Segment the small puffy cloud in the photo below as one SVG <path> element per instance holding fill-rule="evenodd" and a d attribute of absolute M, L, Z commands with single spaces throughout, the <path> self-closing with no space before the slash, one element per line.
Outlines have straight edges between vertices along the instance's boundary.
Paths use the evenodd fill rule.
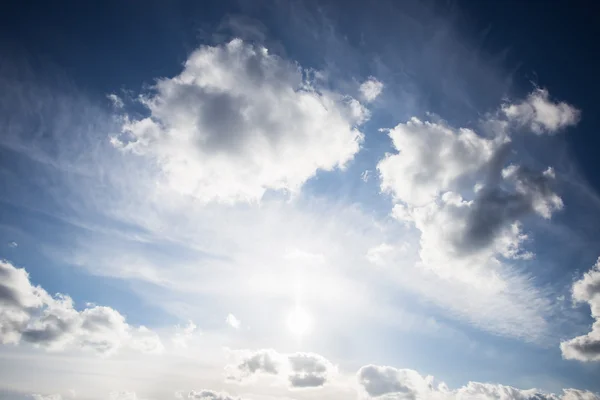
<path fill-rule="evenodd" d="M 393 393 L 399 399 L 414 399 L 417 394 L 424 394 L 431 391 L 431 379 L 425 378 L 415 371 L 408 369 L 396 369 L 392 367 L 368 365 L 361 368 L 358 372 L 358 379 L 359 383 L 370 397 L 377 397 Z"/>
<path fill-rule="evenodd" d="M 118 95 L 114 94 L 108 94 L 107 97 L 111 102 L 113 106 L 114 107 L 120 109 L 124 107 L 124 103 L 123 101 Z"/>
<path fill-rule="evenodd" d="M 109 354 L 124 346 L 147 352 L 161 351 L 162 346 L 157 335 L 143 327 L 134 328 L 128 324 L 119 312 L 109 307 L 91 306 L 81 311 L 76 310 L 70 297 L 59 294 L 52 296 L 39 286 L 33 286 L 26 271 L 5 261 L 0 262 L 0 342 L 7 344 L 17 344 L 23 341 L 52 350 L 59 350 L 68 347 L 90 349 L 103 354 Z"/>
<path fill-rule="evenodd" d="M 580 111 L 572 106 L 564 102 L 554 102 L 549 98 L 549 94 L 547 90 L 538 88 L 529 95 L 523 102 L 514 104 L 507 104 L 502 107 L 503 112 L 509 120 L 526 127 L 536 134 L 554 134 L 565 128 L 576 124 L 580 118 Z"/>
<path fill-rule="evenodd" d="M 285 378 L 290 388 L 308 388 L 324 386 L 337 372 L 337 368 L 322 356 L 312 353 L 296 353 L 284 354 L 268 349 L 254 351 L 240 350 L 232 352 L 237 360 L 234 364 L 230 364 L 225 368 L 228 372 L 227 379 L 239 382 L 244 382 L 259 375 Z"/>
<path fill-rule="evenodd" d="M 267 190 L 283 190 L 295 192 L 319 170 L 331 170 L 345 167 L 359 150 L 364 135 L 357 129 L 368 117 L 368 111 L 355 99 L 318 87 L 307 77 L 311 74 L 295 63 L 269 53 L 264 47 L 257 47 L 236 39 L 226 44 L 212 47 L 204 45 L 190 55 L 182 72 L 177 76 L 158 80 L 153 93 L 143 96 L 141 101 L 149 109 L 150 117 L 137 120 L 125 116 L 121 134 L 111 138 L 111 143 L 118 148 L 154 159 L 164 172 L 164 183 L 179 192 L 193 196 L 203 202 L 217 201 L 227 203 L 259 200 Z"/>
<path fill-rule="evenodd" d="M 503 139 L 493 140 L 481 137 L 468 128 L 454 129 L 442 123 L 423 122 L 414 116 L 409 122 L 399 124 L 388 132 L 397 153 L 388 155 L 378 163 L 377 168 L 380 174 L 382 191 L 391 193 L 395 199 L 414 206 L 424 205 L 435 199 L 437 195 L 453 188 L 458 178 L 481 169 L 493 156 Z"/>
<path fill-rule="evenodd" d="M 227 315 L 226 322 L 228 325 L 235 329 L 239 329 L 241 325 L 241 321 L 231 313 Z"/>
<path fill-rule="evenodd" d="M 382 82 L 378 81 L 375 77 L 370 77 L 360 85 L 359 89 L 364 100 L 368 102 L 372 102 L 374 100 L 380 95 L 382 91 L 384 86 Z"/>
<path fill-rule="evenodd" d="M 263 350 L 251 351 L 247 350 L 239 351 L 235 351 L 232 353 L 237 359 L 236 363 L 228 365 L 226 368 L 228 372 L 227 378 L 230 380 L 241 381 L 254 377 L 255 374 L 261 374 L 278 375 L 286 358 L 273 350 L 267 349 Z"/>
<path fill-rule="evenodd" d="M 572 293 L 574 301 L 579 302 L 587 302 L 591 309 L 591 314 L 595 321 L 590 332 L 588 334 L 576 337 L 570 340 L 562 342 L 560 346 L 564 358 L 577 360 L 586 362 L 595 361 L 600 361 L 600 257 L 595 265 L 579 280 L 573 284 Z"/>
<path fill-rule="evenodd" d="M 14 248 L 18 247 L 18 243 L 14 241 L 8 243 L 8 247 L 13 248 Z"/>
<path fill-rule="evenodd" d="M 287 355 L 291 369 L 288 378 L 291 386 L 296 388 L 315 387 L 323 386 L 327 381 L 331 372 L 334 368 L 329 361 L 320 355 L 308 353 L 296 353 Z"/>
<path fill-rule="evenodd" d="M 361 173 L 361 180 L 366 183 L 367 182 L 369 181 L 371 175 L 371 171 L 370 170 L 366 170 Z"/>
<path fill-rule="evenodd" d="M 574 389 L 564 389 L 561 395 L 541 392 L 535 389 L 523 390 L 508 386 L 497 384 L 470 382 L 466 385 L 454 390 L 449 389 L 444 383 L 434 384 L 434 378 L 430 376 L 423 376 L 414 370 L 406 369 L 398 369 L 386 366 L 367 365 L 361 368 L 357 374 L 358 383 L 368 398 L 380 398 L 388 400 L 576 400 L 600 400 L 600 396 L 591 392 Z"/>

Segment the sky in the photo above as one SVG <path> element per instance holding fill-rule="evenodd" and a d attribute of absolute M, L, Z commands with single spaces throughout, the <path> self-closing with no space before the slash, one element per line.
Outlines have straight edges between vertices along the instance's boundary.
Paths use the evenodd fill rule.
<path fill-rule="evenodd" d="M 24 1 L 0 5 L 0 398 L 8 400 L 314 400 L 600 400 L 600 178 L 598 174 L 597 49 L 590 39 L 600 34 L 589 2 L 357 1 L 67 1 L 59 2 Z"/>

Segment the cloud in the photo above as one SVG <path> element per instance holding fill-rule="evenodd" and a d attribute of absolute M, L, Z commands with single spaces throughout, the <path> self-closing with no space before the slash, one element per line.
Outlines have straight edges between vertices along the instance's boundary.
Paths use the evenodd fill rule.
<path fill-rule="evenodd" d="M 8 247 L 13 248 L 14 248 L 18 247 L 18 243 L 13 241 L 8 243 Z"/>
<path fill-rule="evenodd" d="M 108 94 L 107 97 L 111 102 L 114 108 L 121 109 L 124 107 L 124 103 L 123 101 L 118 95 L 114 94 Z"/>
<path fill-rule="evenodd" d="M 366 170 L 361 173 L 361 180 L 366 183 L 367 182 L 368 182 L 370 178 L 371 172 L 370 170 Z"/>
<path fill-rule="evenodd" d="M 268 349 L 253 351 L 245 350 L 232 352 L 239 360 L 235 363 L 227 366 L 229 380 L 243 382 L 255 377 L 255 375 L 268 375 L 276 377 L 285 377 L 290 388 L 302 388 L 323 387 L 337 372 L 337 368 L 326 359 L 318 354 L 297 352 L 297 353 L 284 354 Z"/>
<path fill-rule="evenodd" d="M 391 393 L 397 394 L 399 398 L 415 398 L 415 394 L 423 392 L 430 389 L 431 383 L 426 379 L 422 377 L 415 371 L 407 369 L 400 370 L 390 367 L 381 367 L 373 365 L 368 365 L 361 368 L 358 372 L 358 377 L 359 383 L 370 396 L 376 397 Z"/>
<path fill-rule="evenodd" d="M 117 392 L 111 392 L 109 395 L 109 400 L 142 400 L 137 396 L 136 392 L 126 391 L 121 391 Z"/>
<path fill-rule="evenodd" d="M 228 379 L 242 381 L 258 373 L 274 375 L 278 375 L 282 367 L 281 365 L 285 360 L 283 356 L 273 350 L 259 350 L 255 352 L 249 351 L 238 351 L 233 353 L 240 357 L 240 361 L 234 365 L 229 365 L 226 369 L 231 371 L 228 376 Z"/>
<path fill-rule="evenodd" d="M 453 188 L 458 178 L 477 171 L 490 161 L 497 148 L 502 144 L 503 138 L 492 140 L 478 136 L 474 131 L 465 128 L 454 129 L 442 122 L 438 123 L 424 122 L 414 117 L 407 122 L 399 124 L 388 132 L 397 154 L 388 154 L 377 165 L 380 174 L 382 191 L 391 193 L 396 200 L 415 206 L 420 206 L 432 201 L 441 193 Z"/>
<path fill-rule="evenodd" d="M 395 250 L 395 247 L 387 243 L 382 243 L 378 245 L 370 248 L 369 248 L 366 255 L 366 259 L 371 263 L 377 265 L 384 265 L 387 256 Z"/>
<path fill-rule="evenodd" d="M 375 100 L 381 93 L 383 89 L 384 85 L 374 77 L 370 77 L 360 85 L 359 89 L 363 97 L 366 102 L 371 102 Z"/>
<path fill-rule="evenodd" d="M 61 395 L 59 394 L 44 395 L 38 394 L 33 394 L 32 396 L 33 400 L 61 400 L 63 399 Z"/>
<path fill-rule="evenodd" d="M 563 357 L 567 359 L 572 359 L 586 362 L 595 361 L 600 361 L 600 257 L 595 265 L 579 280 L 574 283 L 572 289 L 573 300 L 577 302 L 587 302 L 591 309 L 591 315 L 595 321 L 590 332 L 585 335 L 579 336 L 567 341 L 563 341 L 560 345 Z"/>
<path fill-rule="evenodd" d="M 471 129 L 451 127 L 443 121 L 426 122 L 413 118 L 388 131 L 397 153 L 386 155 L 378 164 L 382 191 L 392 193 L 395 202 L 391 215 L 406 225 L 413 225 L 419 233 L 419 261 L 416 266 L 426 271 L 403 280 L 408 289 L 415 290 L 474 323 L 497 333 L 522 335 L 509 325 L 513 323 L 521 325 L 522 330 L 540 339 L 540 329 L 545 330 L 548 303 L 526 277 L 515 272 L 507 260 L 527 260 L 535 256 L 523 246 L 531 239 L 523 231 L 522 218 L 535 213 L 546 220 L 563 207 L 562 199 L 553 190 L 555 175 L 552 167 L 540 172 L 519 164 L 508 164 L 507 159 L 511 149 L 511 125 L 504 113 L 500 112 L 480 123 L 485 137 Z M 399 255 L 400 249 L 371 248 L 366 256 L 380 265 L 390 264 L 391 255 Z M 489 309 L 476 307 L 467 299 L 471 298 L 495 298 L 488 306 L 495 309 L 501 305 L 503 316 L 500 320 L 492 316 Z M 432 289 L 432 278 L 425 275 L 432 272 L 443 281 L 449 292 L 456 291 L 451 302 Z M 522 318 L 528 314 L 527 322 Z"/>
<path fill-rule="evenodd" d="M 239 329 L 241 325 L 241 321 L 235 317 L 235 315 L 231 314 L 231 313 L 227 315 L 226 322 L 228 325 L 235 329 Z"/>
<path fill-rule="evenodd" d="M 554 212 L 563 209 L 562 199 L 553 191 L 552 185 L 555 178 L 553 169 L 549 168 L 540 173 L 523 166 L 511 165 L 501 171 L 502 179 L 495 177 L 491 179 L 477 190 L 475 199 L 470 205 L 470 210 L 466 218 L 464 233 L 456 243 L 464 249 L 475 249 L 484 247 L 503 235 L 503 230 L 512 229 L 520 218 L 533 212 L 548 220 Z M 511 256 L 504 250 L 502 255 Z M 494 175 L 498 171 L 492 171 Z"/>
<path fill-rule="evenodd" d="M 135 328 L 127 324 L 124 317 L 117 311 L 109 307 L 97 306 L 88 307 L 81 311 L 76 310 L 70 297 L 59 294 L 52 296 L 39 286 L 33 286 L 26 271 L 15 267 L 7 261 L 0 261 L 0 276 L 2 280 L 0 284 L 0 341 L 4 344 L 17 344 L 22 341 L 53 350 L 58 350 L 70 347 L 90 349 L 103 354 L 111 354 L 124 345 L 145 352 L 156 352 L 162 350 L 162 345 L 157 335 L 143 326 Z"/>
<path fill-rule="evenodd" d="M 449 389 L 444 383 L 434 384 L 433 376 L 423 376 L 414 370 L 406 369 L 398 369 L 387 366 L 366 365 L 360 368 L 357 374 L 358 384 L 369 398 L 380 398 L 388 400 L 577 400 L 599 400 L 600 396 L 591 392 L 574 389 L 564 389 L 562 394 L 558 395 L 541 392 L 535 389 L 523 390 L 508 386 L 497 384 L 470 382 L 466 385 L 454 390 Z"/>
<path fill-rule="evenodd" d="M 295 192 L 320 169 L 326 171 L 345 167 L 359 150 L 364 135 L 356 128 L 368 118 L 368 111 L 356 100 L 322 88 L 308 78 L 310 73 L 294 63 L 269 53 L 266 48 L 253 46 L 236 39 L 224 45 L 212 47 L 204 45 L 190 55 L 182 72 L 173 78 L 159 79 L 152 93 L 141 97 L 142 104 L 147 107 L 151 116 L 138 120 L 125 116 L 121 134 L 110 139 L 114 146 L 155 160 L 164 173 L 163 183 L 181 193 L 192 195 L 202 202 L 258 201 L 268 189 Z"/>
<path fill-rule="evenodd" d="M 514 104 L 507 104 L 502 107 L 503 112 L 509 120 L 529 129 L 536 134 L 554 134 L 567 127 L 575 125 L 580 120 L 580 111 L 571 105 L 564 102 L 554 102 L 550 100 L 548 91 L 546 89 L 538 88 L 531 93 L 524 101 Z"/>
<path fill-rule="evenodd" d="M 199 400 L 234 400 L 239 399 L 228 394 L 224 392 L 218 392 L 210 390 L 203 390 L 198 392 L 194 391 L 190 391 L 187 395 L 182 397 L 183 398 Z"/>
<path fill-rule="evenodd" d="M 177 346 L 183 348 L 187 347 L 189 341 L 197 330 L 197 326 L 193 321 L 189 320 L 187 324 L 183 327 L 178 325 L 175 328 L 175 332 L 172 338 L 173 343 Z"/>
<path fill-rule="evenodd" d="M 414 118 L 405 124 L 400 124 L 389 133 L 399 154 L 387 155 L 378 165 L 381 176 L 381 189 L 392 193 L 397 202 L 393 207 L 392 216 L 403 222 L 413 223 L 420 232 L 421 258 L 425 265 L 438 272 L 446 270 L 445 277 L 464 276 L 456 271 L 485 268 L 498 263 L 498 256 L 516 259 L 532 258 L 532 253 L 522 251 L 520 245 L 529 238 L 521 232 L 520 218 L 530 213 L 536 213 L 547 219 L 563 206 L 562 199 L 551 189 L 555 171 L 551 168 L 539 173 L 523 166 L 511 165 L 504 168 L 509 139 L 502 130 L 494 139 L 487 139 L 466 128 L 456 129 L 440 123 L 423 122 Z M 469 180 L 478 182 L 467 186 L 473 188 L 469 193 L 464 188 Z M 473 200 L 466 200 L 458 191 L 465 193 Z M 476 181 L 483 177 L 484 182 Z"/>
<path fill-rule="evenodd" d="M 288 359 L 291 366 L 291 372 L 288 377 L 291 386 L 296 388 L 315 387 L 323 386 L 327 382 L 329 375 L 334 368 L 330 362 L 320 355 L 307 353 L 296 353 L 288 355 Z"/>

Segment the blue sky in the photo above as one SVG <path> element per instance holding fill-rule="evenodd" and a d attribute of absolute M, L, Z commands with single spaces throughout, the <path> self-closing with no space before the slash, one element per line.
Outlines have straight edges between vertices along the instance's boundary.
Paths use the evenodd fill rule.
<path fill-rule="evenodd" d="M 67 400 L 244 399 L 600 399 L 600 275 L 597 220 L 600 215 L 600 179 L 596 173 L 595 61 L 586 39 L 595 35 L 589 9 L 558 2 L 543 7 L 533 2 L 234 2 L 68 2 L 59 4 L 28 2 L 2 6 L 0 30 L 0 260 L 0 394 L 7 399 Z"/>

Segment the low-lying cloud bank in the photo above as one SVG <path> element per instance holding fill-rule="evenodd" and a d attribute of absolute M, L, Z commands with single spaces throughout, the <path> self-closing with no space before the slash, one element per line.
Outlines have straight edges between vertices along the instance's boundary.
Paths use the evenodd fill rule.
<path fill-rule="evenodd" d="M 591 392 L 574 389 L 564 389 L 562 394 L 551 394 L 541 392 L 535 389 L 523 390 L 499 384 L 471 382 L 457 389 L 450 389 L 444 383 L 434 384 L 433 376 L 423 376 L 414 370 L 406 369 L 398 369 L 386 366 L 366 365 L 358 371 L 357 378 L 362 390 L 367 397 L 388 400 L 599 400 L 600 396 Z"/>
<path fill-rule="evenodd" d="M 145 352 L 161 352 L 163 347 L 159 337 L 153 332 L 143 326 L 135 327 L 128 324 L 124 316 L 110 307 L 91 305 L 80 311 L 75 308 L 72 300 L 69 296 L 61 294 L 51 295 L 41 287 L 32 284 L 25 269 L 16 267 L 7 261 L 0 261 L 0 344 L 17 344 L 25 342 L 51 350 L 63 350 L 69 348 L 78 348 L 92 350 L 101 354 L 111 354 L 124 347 Z"/>

